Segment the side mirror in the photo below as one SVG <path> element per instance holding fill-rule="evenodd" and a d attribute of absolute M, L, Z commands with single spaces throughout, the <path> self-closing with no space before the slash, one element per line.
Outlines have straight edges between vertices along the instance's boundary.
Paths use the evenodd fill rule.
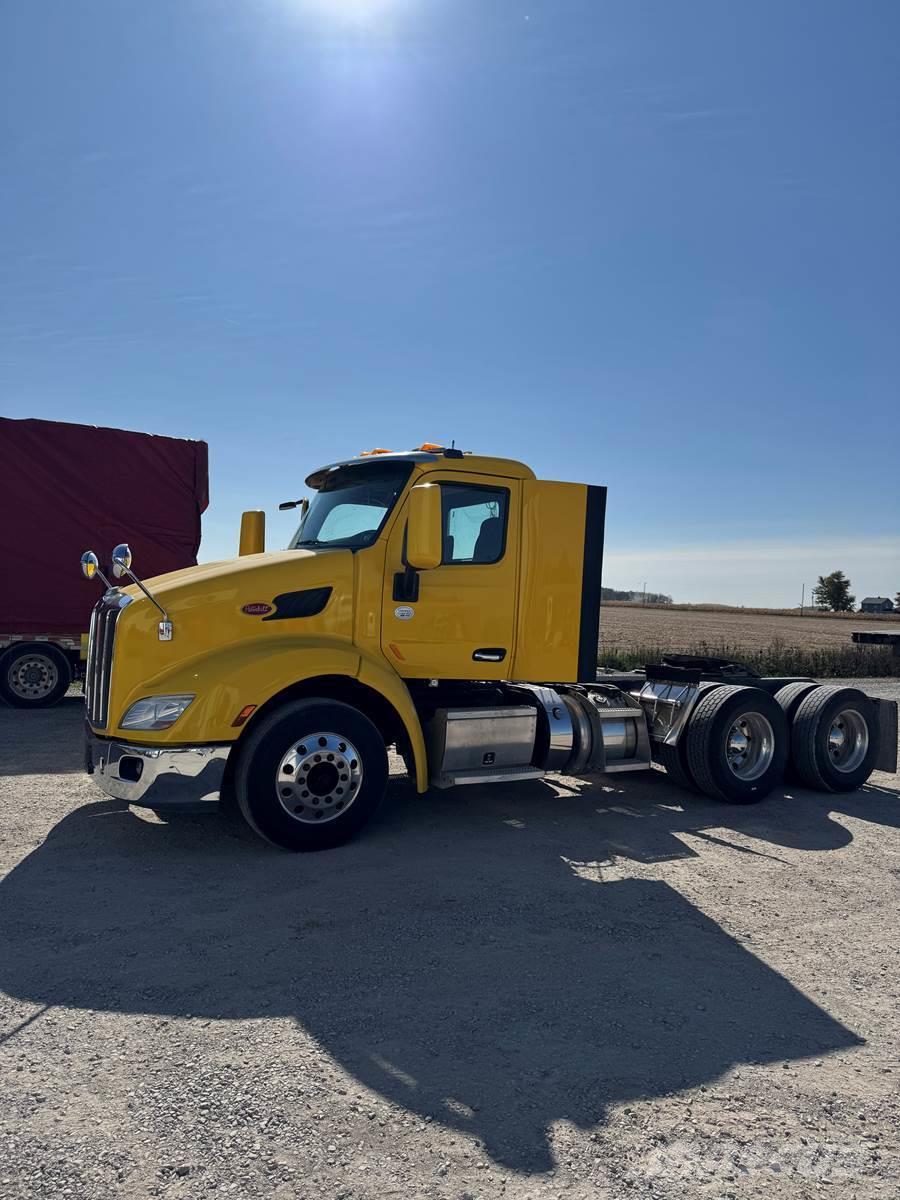
<path fill-rule="evenodd" d="M 129 572 L 132 564 L 132 554 L 129 546 L 123 543 L 116 546 L 112 553 L 113 574 L 117 578 L 121 578 Z"/>
<path fill-rule="evenodd" d="M 287 511 L 292 510 L 298 507 L 301 509 L 301 518 L 305 515 L 309 507 L 309 500 L 306 498 L 303 499 L 283 502 L 279 504 L 279 511 Z"/>
<path fill-rule="evenodd" d="M 97 555 L 91 551 L 86 551 L 81 557 L 80 561 L 82 574 L 86 579 L 91 580 L 97 578 L 102 581 L 108 591 L 113 587 L 100 569 Z"/>
<path fill-rule="evenodd" d="M 410 493 L 408 516 L 406 557 L 409 565 L 416 570 L 426 570 L 435 568 L 441 564 L 443 553 L 441 492 L 438 484 L 421 484 L 413 487 Z"/>
<path fill-rule="evenodd" d="M 265 512 L 260 510 L 253 510 L 242 513 L 240 532 L 239 547 L 239 555 L 243 556 L 257 553 L 262 553 L 265 549 Z"/>

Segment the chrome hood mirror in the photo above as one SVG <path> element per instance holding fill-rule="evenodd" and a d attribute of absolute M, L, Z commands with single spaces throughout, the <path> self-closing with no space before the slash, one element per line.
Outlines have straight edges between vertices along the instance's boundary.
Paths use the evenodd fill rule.
<path fill-rule="evenodd" d="M 112 587 L 109 581 L 100 569 L 97 555 L 92 551 L 86 551 L 81 557 L 80 561 L 82 574 L 86 579 L 91 580 L 98 578 L 102 581 L 108 590 Z"/>
<path fill-rule="evenodd" d="M 116 546 L 112 553 L 113 573 L 116 578 L 121 578 L 126 575 L 130 575 L 130 570 L 132 563 L 132 554 L 128 544 L 123 543 Z"/>
<path fill-rule="evenodd" d="M 159 611 L 162 619 L 158 624 L 158 636 L 160 641 L 171 641 L 173 634 L 173 627 L 166 611 L 145 585 L 131 569 L 132 555 L 129 544 L 123 543 L 116 546 L 112 552 L 113 572 L 117 579 L 127 575 Z"/>

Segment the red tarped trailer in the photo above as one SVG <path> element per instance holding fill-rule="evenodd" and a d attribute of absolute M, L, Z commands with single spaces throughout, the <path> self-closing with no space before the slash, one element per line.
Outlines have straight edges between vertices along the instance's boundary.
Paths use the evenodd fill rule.
<path fill-rule="evenodd" d="M 45 420 L 0 418 L 0 561 L 3 567 L 0 588 L 0 697 L 24 708 L 56 703 L 80 668 L 81 635 L 87 631 L 91 610 L 98 598 L 98 584 L 82 577 L 78 562 L 84 550 L 94 549 L 107 576 L 112 548 L 122 541 L 130 543 L 142 579 L 195 564 L 201 536 L 201 515 L 208 505 L 207 446 L 205 442 Z"/>

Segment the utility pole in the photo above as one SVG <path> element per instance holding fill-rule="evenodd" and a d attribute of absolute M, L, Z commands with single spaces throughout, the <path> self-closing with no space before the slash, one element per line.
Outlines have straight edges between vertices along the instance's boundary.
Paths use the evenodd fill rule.
<path fill-rule="evenodd" d="M 802 586 L 801 606 L 800 611 L 801 618 L 804 614 L 805 600 L 805 582 Z"/>

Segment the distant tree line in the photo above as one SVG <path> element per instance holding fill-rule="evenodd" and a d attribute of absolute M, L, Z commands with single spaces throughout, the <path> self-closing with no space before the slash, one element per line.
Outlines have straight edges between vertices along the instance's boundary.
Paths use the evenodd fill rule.
<path fill-rule="evenodd" d="M 601 593 L 601 601 L 608 601 L 645 602 L 649 604 L 665 605 L 673 603 L 672 596 L 653 592 L 642 592 L 619 590 L 602 586 Z"/>

